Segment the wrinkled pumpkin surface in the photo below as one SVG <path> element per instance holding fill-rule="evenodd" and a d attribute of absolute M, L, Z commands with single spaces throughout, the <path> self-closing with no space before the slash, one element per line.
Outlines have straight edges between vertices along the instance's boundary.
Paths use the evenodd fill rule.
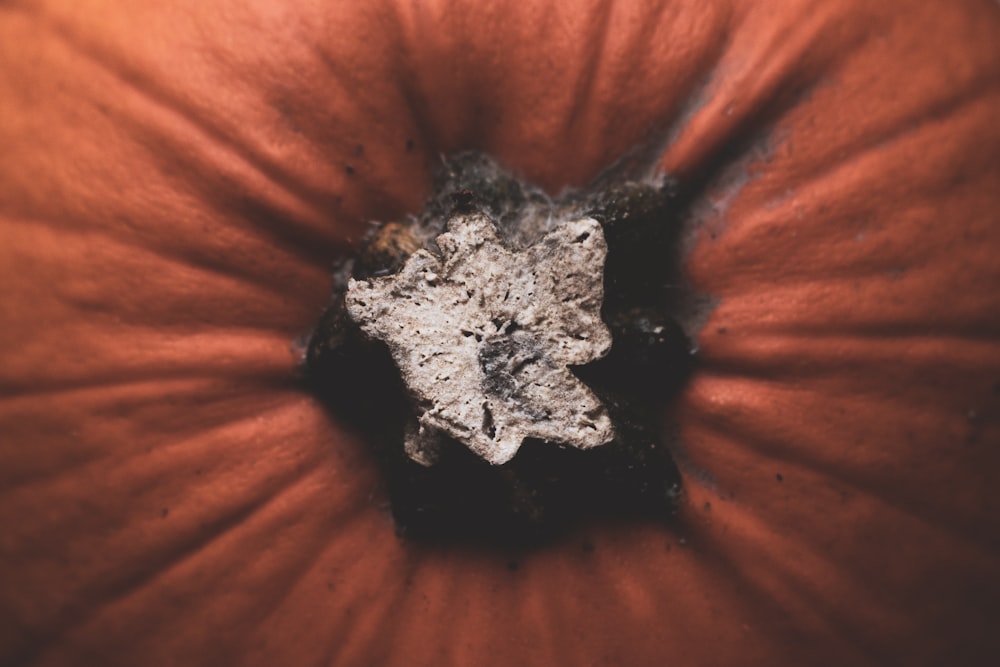
<path fill-rule="evenodd" d="M 0 4 L 0 665 L 550 665 L 995 664 L 1000 652 L 1000 451 L 1000 7 L 987 0 L 905 3 L 795 1 L 240 2 L 55 0 Z M 296 383 L 290 343 L 314 323 L 329 293 L 331 259 L 355 246 L 371 219 L 390 220 L 421 208 L 438 155 L 478 148 L 552 192 L 585 183 L 636 146 L 657 151 L 659 166 L 696 195 L 686 217 L 692 241 L 685 265 L 693 286 L 716 303 L 699 333 L 699 367 L 675 408 L 686 496 L 674 529 L 647 523 L 587 526 L 566 539 L 524 555 L 418 545 L 395 537 L 380 479 L 363 443 Z"/>

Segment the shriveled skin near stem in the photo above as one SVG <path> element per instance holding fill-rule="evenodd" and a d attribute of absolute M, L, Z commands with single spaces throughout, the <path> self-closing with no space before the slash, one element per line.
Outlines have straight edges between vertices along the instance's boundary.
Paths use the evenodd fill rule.
<path fill-rule="evenodd" d="M 1000 649 L 1000 507 L 1000 342 L 1000 123 L 1000 9 L 990 0 L 940 2 L 780 0 L 312 2 L 17 0 L 0 4 L 0 651 L 0 665 L 510 665 L 996 664 Z M 395 220 L 422 205 L 437 155 L 477 148 L 552 193 L 588 181 L 637 145 L 638 155 L 677 177 L 689 210 L 689 280 L 718 304 L 699 330 L 700 367 L 676 409 L 686 494 L 675 533 L 653 525 L 595 525 L 560 543 L 523 555 L 417 547 L 395 538 L 374 469 L 355 437 L 290 378 L 295 362 L 287 343 L 313 324 L 328 294 L 330 258 L 353 247 L 371 220 Z"/>

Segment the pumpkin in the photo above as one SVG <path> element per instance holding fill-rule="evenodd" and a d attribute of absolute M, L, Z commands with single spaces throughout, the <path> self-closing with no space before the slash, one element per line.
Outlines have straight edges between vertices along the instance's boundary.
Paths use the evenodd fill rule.
<path fill-rule="evenodd" d="M 0 305 L 0 663 L 7 665 L 143 664 L 464 665 L 995 664 L 1000 654 L 1000 506 L 1000 261 L 1000 12 L 994 2 L 637 1 L 633 2 L 240 2 L 53 0 L 5 3 L 0 14 Z M 418 544 L 395 537 L 380 479 L 361 439 L 296 384 L 290 343 L 313 325 L 328 295 L 330 261 L 355 246 L 371 220 L 393 220 L 421 208 L 438 155 L 478 149 L 550 192 L 585 184 L 620 158 L 640 151 L 692 193 L 685 270 L 694 288 L 714 301 L 698 334 L 699 366 L 674 407 L 685 496 L 673 529 L 642 521 L 594 524 L 543 548 L 524 553 Z"/>

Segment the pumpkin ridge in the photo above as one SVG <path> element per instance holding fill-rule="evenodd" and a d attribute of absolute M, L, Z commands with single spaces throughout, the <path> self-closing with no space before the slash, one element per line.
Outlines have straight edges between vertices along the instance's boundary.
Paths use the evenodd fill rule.
<path fill-rule="evenodd" d="M 771 614 L 785 616 L 797 628 L 792 635 L 798 640 L 789 643 L 808 643 L 833 626 L 835 635 L 850 638 L 850 656 L 842 656 L 831 664 L 872 665 L 885 665 L 885 652 L 877 650 L 872 634 L 885 628 L 886 619 L 875 612 L 877 595 L 864 581 L 849 585 L 844 574 L 828 566 L 830 556 L 820 545 L 804 554 L 802 547 L 792 548 L 790 541 L 744 507 L 727 503 L 726 531 L 732 533 L 740 545 L 738 554 L 726 548 L 707 530 L 692 530 L 692 540 L 700 543 L 704 550 L 710 550 L 740 584 L 754 590 L 758 599 L 770 601 Z M 838 583 L 822 582 L 838 590 L 850 590 L 862 611 L 858 612 L 853 606 L 839 609 L 819 591 L 810 591 L 817 586 L 815 571 L 836 579 Z M 762 568 L 761 559 L 771 575 L 763 578 L 757 573 Z M 863 615 L 867 612 L 870 618 L 850 621 L 850 616 Z M 767 554 L 784 553 L 779 565 L 776 557 Z M 771 550 L 770 545 L 777 543 L 777 549 Z M 765 544 L 770 546 L 767 550 L 759 547 Z"/>
<path fill-rule="evenodd" d="M 996 550 L 997 545 L 984 538 L 978 539 L 969 537 L 968 530 L 976 526 L 957 526 L 938 505 L 924 500 L 921 489 L 905 492 L 878 490 L 884 480 L 872 473 L 867 480 L 861 467 L 825 460 L 805 452 L 795 452 L 782 447 L 778 439 L 740 432 L 736 433 L 721 426 L 709 425 L 701 431 L 720 442 L 741 443 L 737 448 L 725 447 L 727 453 L 735 458 L 766 460 L 769 467 L 782 471 L 783 480 L 804 477 L 811 480 L 836 480 L 843 504 L 869 502 L 874 499 L 879 503 L 881 512 L 898 516 L 894 520 L 908 519 L 919 525 L 925 532 L 930 533 L 929 540 L 945 538 L 962 544 L 967 553 L 974 553 L 986 562 Z M 754 504 L 742 498 L 746 495 L 737 490 L 720 487 L 713 491 L 719 501 L 726 503 L 727 513 L 731 514 L 730 505 L 748 511 Z M 744 450 L 743 455 L 735 454 L 734 449 Z M 817 550 L 826 545 L 816 545 Z M 778 518 L 767 523 L 776 523 Z"/>
<path fill-rule="evenodd" d="M 31 637 L 26 645 L 14 650 L 14 662 L 25 664 L 44 661 L 47 654 L 59 645 L 53 639 L 60 636 L 72 635 L 74 631 L 101 617 L 136 593 L 145 589 L 156 579 L 169 576 L 172 569 L 197 556 L 205 545 L 218 539 L 213 531 L 193 535 L 191 543 L 180 548 L 178 554 L 169 553 L 151 562 L 145 563 L 139 571 L 128 573 L 119 571 L 114 576 L 115 582 L 90 581 L 78 593 L 81 597 L 101 600 L 100 609 L 75 607 L 65 608 L 59 611 L 56 619 L 47 621 L 48 628 L 44 634 Z M 255 503 L 210 526 L 224 530 L 238 525 L 246 518 L 255 512 L 261 503 Z"/>
<path fill-rule="evenodd" d="M 75 55 L 85 59 L 127 86 L 129 90 L 137 94 L 154 106 L 182 119 L 197 131 L 200 140 L 207 140 L 231 153 L 269 183 L 276 186 L 296 200 L 305 203 L 317 213 L 330 204 L 329 192 L 324 188 L 312 187 L 303 183 L 300 175 L 290 173 L 263 151 L 239 140 L 235 133 L 240 129 L 237 124 L 227 129 L 222 124 L 213 121 L 191 100 L 179 93 L 177 89 L 140 72 L 127 57 L 120 57 L 72 29 L 69 24 L 50 14 L 40 21 L 48 28 L 48 32 L 70 48 Z M 198 145 L 200 141 L 182 142 L 187 146 Z M 319 212 L 318 218 L 326 217 Z"/>
<path fill-rule="evenodd" d="M 859 591 L 876 591 L 883 589 L 884 593 L 875 593 L 869 603 L 860 605 L 866 610 L 870 609 L 872 617 L 859 624 L 867 632 L 885 632 L 887 623 L 884 609 L 881 620 L 875 616 L 878 598 L 883 597 L 894 584 L 893 579 L 913 579 L 925 581 L 934 576 L 935 564 L 920 569 L 919 573 L 912 577 L 907 564 L 896 563 L 893 572 L 887 573 L 882 563 L 866 564 L 847 563 L 836 566 L 840 561 L 834 560 L 842 548 L 839 544 L 874 538 L 881 541 L 890 541 L 895 538 L 891 533 L 875 535 L 843 534 L 831 543 L 802 544 L 815 557 L 830 563 L 827 567 L 817 564 L 802 570 L 793 566 L 773 567 L 774 572 L 785 573 L 795 568 L 798 582 L 792 589 L 797 592 L 805 591 L 815 580 L 818 573 L 829 573 L 841 577 L 838 571 L 853 567 L 853 575 L 860 580 Z M 893 507 L 888 519 L 888 525 L 913 523 L 924 536 L 923 541 L 931 551 L 939 536 L 953 532 L 944 524 L 927 523 L 904 508 Z M 744 502 L 727 509 L 727 530 L 745 531 L 743 527 L 756 523 L 761 531 L 775 533 L 769 524 L 752 518 L 750 504 Z M 994 551 L 986 551 L 982 545 L 971 543 L 972 551 L 965 554 L 969 569 L 980 569 L 988 573 Z M 750 541 L 765 557 L 774 550 L 762 546 L 776 540 L 788 542 L 789 538 L 770 534 Z M 907 612 L 896 611 L 892 622 L 902 634 L 907 623 Z M 801 559 L 802 548 L 778 551 L 788 555 L 791 563 L 798 563 Z M 740 562 L 733 561 L 731 566 L 739 570 L 743 562 L 751 558 L 747 545 L 742 545 Z M 865 497 L 850 496 L 850 501 L 863 505 Z M 857 614 L 856 610 L 849 606 L 838 613 Z M 821 470 L 811 479 L 823 479 L 825 473 Z M 811 608 L 822 608 L 824 604 L 809 603 Z M 823 601 L 827 607 L 832 609 L 833 601 Z M 845 584 L 837 584 L 838 589 L 844 588 Z M 845 503 L 841 503 L 844 510 L 848 509 Z"/>
<path fill-rule="evenodd" d="M 565 123 L 569 133 L 577 126 L 580 116 L 592 107 L 595 87 L 598 80 L 598 74 L 607 46 L 612 25 L 611 17 L 616 6 L 620 6 L 612 0 L 596 0 L 596 10 L 587 13 L 586 33 L 578 38 L 587 48 L 583 49 L 582 62 L 570 86 L 573 92 L 569 96 L 571 100 L 566 114 Z"/>
<path fill-rule="evenodd" d="M 431 110 L 433 101 L 424 81 L 420 78 L 415 67 L 418 40 L 412 33 L 420 34 L 420 28 L 411 29 L 409 21 L 415 24 L 419 21 L 419 16 L 404 17 L 405 8 L 402 3 L 387 2 L 385 9 L 387 16 L 384 22 L 391 31 L 393 42 L 399 46 L 391 55 L 394 65 L 392 69 L 394 86 L 401 91 L 402 98 L 406 103 L 406 112 L 417 132 L 410 140 L 423 151 L 446 154 L 457 149 L 443 140 L 433 122 Z M 424 178 L 425 192 L 421 195 L 424 199 L 430 191 L 430 169 Z M 432 58 L 438 54 L 432 53 L 425 57 Z M 448 103 L 451 101 L 446 99 L 440 103 Z"/>
<path fill-rule="evenodd" d="M 301 267 L 290 276 L 263 275 L 251 268 L 244 270 L 238 265 L 225 266 L 219 257 L 186 255 L 177 248 L 158 247 L 155 240 L 142 238 L 129 241 L 127 234 L 111 229 L 89 232 L 65 227 L 53 229 L 36 221 L 11 220 L 5 222 L 24 239 L 9 243 L 0 253 L 28 257 L 32 248 L 41 245 L 57 247 L 46 261 L 55 267 L 69 265 L 85 257 L 93 258 L 96 268 L 68 277 L 60 276 L 48 285 L 48 290 L 64 302 L 89 311 L 94 318 L 114 311 L 116 320 L 123 326 L 145 326 L 167 331 L 190 325 L 190 321 L 172 315 L 151 323 L 148 303 L 125 301 L 120 295 L 112 299 L 97 293 L 98 276 L 113 265 L 129 276 L 128 282 L 122 281 L 118 287 L 140 283 L 155 289 L 158 303 L 171 313 L 189 310 L 199 313 L 211 310 L 224 300 L 216 295 L 242 288 L 253 288 L 254 312 L 234 313 L 230 319 L 235 330 L 248 334 L 269 332 L 286 338 L 290 329 L 286 322 L 302 316 L 300 305 L 288 303 L 287 294 L 305 279 L 326 278 L 326 268 Z"/>
<path fill-rule="evenodd" d="M 0 399 L 0 423 L 27 406 L 19 408 L 18 403 L 36 406 L 40 401 L 65 402 L 86 402 L 89 411 L 95 415 L 131 416 L 155 405 L 157 399 L 185 403 L 181 397 L 197 394 L 200 399 L 185 406 L 190 410 L 194 404 L 227 410 L 216 425 L 218 429 L 235 424 L 239 421 L 259 418 L 262 408 L 256 407 L 251 416 L 242 414 L 247 409 L 233 410 L 238 402 L 252 400 L 251 392 L 247 391 L 245 383 L 237 383 L 220 386 L 217 378 L 205 376 L 194 378 L 155 379 L 57 390 L 52 393 L 27 393 L 19 392 L 16 396 Z M 36 451 L 35 456 L 44 462 L 43 473 L 36 470 L 27 473 L 12 464 L 5 465 L 4 483 L 0 496 L 9 492 L 19 492 L 21 487 L 41 483 L 61 483 L 61 478 L 95 467 L 112 460 L 127 465 L 149 457 L 151 451 L 158 456 L 176 448 L 191 447 L 190 440 L 173 440 L 174 432 L 162 434 L 161 440 L 144 448 L 122 448 L 112 451 L 95 449 L 91 451 L 85 446 L 77 450 L 84 458 L 58 462 L 59 467 L 53 468 L 53 462 L 44 460 L 41 452 Z M 263 399 L 273 387 L 260 385 L 255 392 Z M 90 439 L 85 432 L 73 435 L 87 445 Z M 40 419 L 45 410 L 36 408 L 33 413 Z M 154 388 L 159 388 L 159 394 L 155 398 L 148 394 Z M 274 410 L 280 408 L 272 397 L 269 402 Z M 300 400 L 297 392 L 288 396 Z M 99 477 L 94 469 L 94 478 Z"/>
<path fill-rule="evenodd" d="M 699 443 L 702 458 L 709 459 L 715 453 L 725 451 L 730 458 L 739 459 L 766 457 L 769 461 L 767 468 L 782 469 L 786 481 L 792 477 L 787 469 L 790 464 L 818 479 L 834 481 L 842 503 L 858 503 L 854 489 L 879 502 L 880 508 L 903 514 L 937 533 L 964 544 L 980 555 L 987 556 L 1000 540 L 985 535 L 979 536 L 976 523 L 958 521 L 948 515 L 964 516 L 972 509 L 969 496 L 975 491 L 955 492 L 947 502 L 930 499 L 927 489 L 947 474 L 954 462 L 948 458 L 952 450 L 946 445 L 927 452 L 931 457 L 923 469 L 907 470 L 910 481 L 896 481 L 899 474 L 893 462 L 902 448 L 898 443 L 899 437 L 861 436 L 848 430 L 839 440 L 839 448 L 823 447 L 823 438 L 809 435 L 808 426 L 793 418 L 773 426 L 751 422 L 743 414 L 759 410 L 761 405 L 790 403 L 799 392 L 777 383 L 771 383 L 763 397 L 752 404 L 726 404 L 723 408 L 705 407 L 695 398 L 684 406 L 694 414 L 704 414 L 693 441 Z M 851 401 L 837 401 L 841 410 L 849 409 L 861 419 L 866 410 L 875 413 L 891 410 L 898 399 L 887 397 L 880 401 L 885 407 L 867 397 L 856 397 Z M 732 480 L 733 474 L 727 472 L 730 484 L 717 480 L 715 493 L 724 500 L 731 494 L 742 495 L 737 487 L 752 481 Z M 924 410 L 923 417 L 912 425 L 913 432 L 926 431 L 939 417 L 932 411 Z M 813 401 L 825 400 L 826 392 L 816 392 Z M 771 483 L 768 476 L 760 476 L 755 484 Z M 953 421 L 965 420 L 964 414 L 954 414 Z M 788 442 L 805 443 L 810 445 L 789 446 Z"/>
<path fill-rule="evenodd" d="M 954 115 L 963 113 L 975 114 L 974 102 L 981 101 L 991 109 L 987 114 L 991 113 L 996 103 L 990 104 L 980 98 L 995 96 L 996 92 L 984 84 L 990 80 L 985 78 L 981 81 L 970 84 L 968 88 L 946 99 L 935 99 L 929 108 L 922 108 L 907 116 L 895 117 L 886 120 L 883 127 L 871 128 L 866 137 L 859 137 L 844 145 L 839 146 L 837 152 L 828 159 L 814 163 L 809 169 L 797 172 L 797 182 L 791 185 L 801 197 L 805 188 L 827 179 L 837 183 L 836 174 L 854 171 L 864 172 L 868 162 L 877 162 L 882 159 L 881 152 L 892 148 L 892 144 L 906 140 L 912 140 L 915 134 L 940 128 L 942 132 L 954 133 L 954 128 L 942 126 L 946 121 L 955 120 Z M 981 141 L 970 147 L 975 150 L 982 146 Z"/>
<path fill-rule="evenodd" d="M 706 88 L 705 102 L 683 131 L 677 133 L 661 158 L 661 167 L 684 182 L 693 181 L 701 183 L 714 177 L 720 165 L 729 165 L 740 153 L 739 145 L 754 145 L 754 137 L 768 136 L 775 131 L 786 114 L 819 86 L 827 85 L 823 78 L 813 72 L 818 67 L 827 77 L 841 55 L 838 51 L 828 54 L 816 65 L 805 55 L 812 49 L 820 50 L 825 42 L 798 23 L 792 31 L 797 40 L 782 49 L 790 52 L 781 60 L 770 54 L 752 54 L 765 64 L 744 61 L 730 36 L 711 72 Z M 818 13 L 810 17 L 815 23 L 814 31 L 833 30 L 826 22 L 835 23 L 831 17 L 837 14 L 837 7 L 828 4 L 830 16 L 823 18 Z M 796 62 L 794 67 L 781 67 L 779 63 Z M 710 117 L 712 122 L 710 127 L 704 127 Z M 763 76 L 772 68 L 775 74 Z M 736 23 L 748 21 L 745 16 Z M 754 46 L 767 41 L 755 41 Z"/>

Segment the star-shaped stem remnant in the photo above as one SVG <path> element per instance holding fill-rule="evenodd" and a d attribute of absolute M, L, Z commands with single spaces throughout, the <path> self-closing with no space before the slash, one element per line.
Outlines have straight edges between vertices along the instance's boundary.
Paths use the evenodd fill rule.
<path fill-rule="evenodd" d="M 601 225 L 591 217 L 563 222 L 532 246 L 516 252 L 502 243 L 494 222 L 482 212 L 452 216 L 447 231 L 436 238 L 440 256 L 426 249 L 415 252 L 395 276 L 350 281 L 345 299 L 348 314 L 368 336 L 385 341 L 417 405 L 417 422 L 407 433 L 405 447 L 410 458 L 425 464 L 434 462 L 442 433 L 457 440 L 494 465 L 510 461 L 527 437 L 588 449 L 612 441 L 615 432 L 605 406 L 568 368 L 604 357 L 611 347 L 611 333 L 600 316 L 603 299 L 603 271 L 607 248 Z"/>

